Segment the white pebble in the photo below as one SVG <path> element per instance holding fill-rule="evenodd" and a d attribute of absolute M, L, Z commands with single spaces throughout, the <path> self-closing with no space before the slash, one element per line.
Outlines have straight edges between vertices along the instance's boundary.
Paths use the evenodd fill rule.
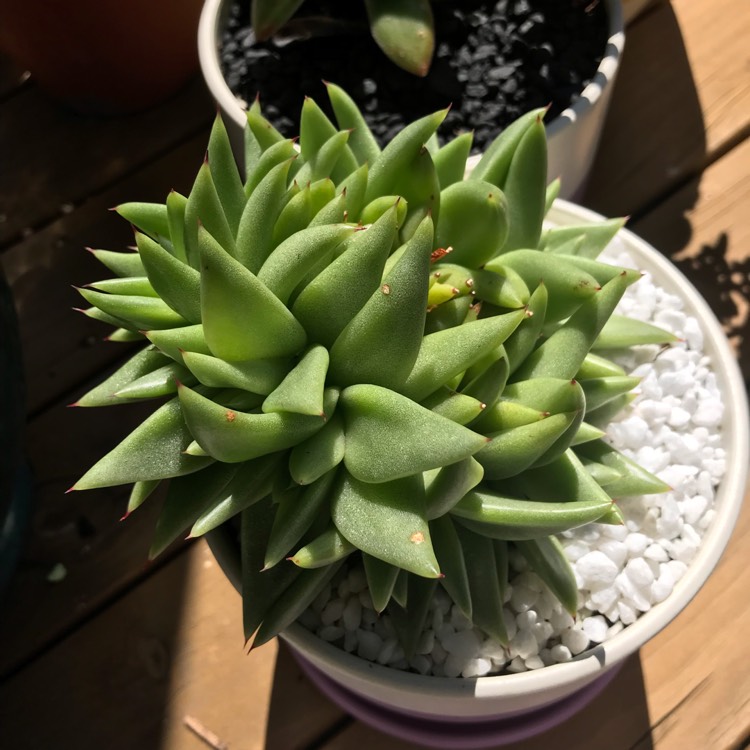
<path fill-rule="evenodd" d="M 562 643 L 574 656 L 584 651 L 589 646 L 589 638 L 580 628 L 571 628 L 564 631 L 562 635 Z"/>
<path fill-rule="evenodd" d="M 596 616 L 588 617 L 583 620 L 582 625 L 583 632 L 587 636 L 589 640 L 595 643 L 600 643 L 605 640 L 607 632 L 608 625 L 604 617 L 597 615 Z"/>
<path fill-rule="evenodd" d="M 489 673 L 492 667 L 492 664 L 490 660 L 482 658 L 477 658 L 469 660 L 469 661 L 461 673 L 463 677 L 467 678 L 483 676 Z"/>
<path fill-rule="evenodd" d="M 514 638 L 510 640 L 508 648 L 511 657 L 519 656 L 525 660 L 530 657 L 538 654 L 539 648 L 537 640 L 530 632 L 521 630 L 516 634 Z"/>
<path fill-rule="evenodd" d="M 554 661 L 562 663 L 568 661 L 572 658 L 572 654 L 569 648 L 562 644 L 558 644 L 553 646 L 551 650 L 551 655 Z"/>
<path fill-rule="evenodd" d="M 511 598 L 511 605 L 516 612 L 523 612 L 528 610 L 534 606 L 539 595 L 539 593 L 530 589 L 525 586 L 514 586 Z"/>
<path fill-rule="evenodd" d="M 542 659 L 538 656 L 532 656 L 524 660 L 525 667 L 530 670 L 543 668 L 545 665 Z"/>
<path fill-rule="evenodd" d="M 370 661 L 375 661 L 381 652 L 383 645 L 383 641 L 376 633 L 363 630 L 360 629 L 357 633 L 358 637 L 357 655 Z"/>
<path fill-rule="evenodd" d="M 328 642 L 333 642 L 343 637 L 345 632 L 344 629 L 338 626 L 328 625 L 320 629 L 318 634 L 321 639 Z"/>
<path fill-rule="evenodd" d="M 325 606 L 320 614 L 320 618 L 323 625 L 331 625 L 341 618 L 345 605 L 344 601 L 340 599 L 332 600 Z"/>
<path fill-rule="evenodd" d="M 457 677 L 461 675 L 466 665 L 466 659 L 453 654 L 449 653 L 442 666 L 444 675 L 447 677 Z"/>
<path fill-rule="evenodd" d="M 441 638 L 441 644 L 448 654 L 464 660 L 470 659 L 479 650 L 480 646 L 479 638 L 473 630 L 463 630 L 453 633 L 445 638 Z"/>
<path fill-rule="evenodd" d="M 347 631 L 356 631 L 361 625 L 362 607 L 358 597 L 353 597 L 348 600 L 345 606 L 342 617 L 343 624 Z"/>
<path fill-rule="evenodd" d="M 630 580 L 639 588 L 649 586 L 653 581 L 654 575 L 648 563 L 643 558 L 632 558 L 627 564 L 625 568 L 625 573 Z"/>
<path fill-rule="evenodd" d="M 575 568 L 583 580 L 585 588 L 590 588 L 594 584 L 609 584 L 613 582 L 618 573 L 618 567 L 604 552 L 598 551 L 592 551 L 581 557 L 575 564 Z"/>

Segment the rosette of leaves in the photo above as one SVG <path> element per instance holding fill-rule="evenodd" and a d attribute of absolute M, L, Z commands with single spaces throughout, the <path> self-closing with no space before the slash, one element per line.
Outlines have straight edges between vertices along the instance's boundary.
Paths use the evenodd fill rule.
<path fill-rule="evenodd" d="M 385 54 L 397 65 L 415 75 L 424 76 L 428 73 L 432 60 L 435 42 L 434 23 L 430 0 L 364 0 L 365 7 L 372 37 Z M 295 16 L 305 0 L 251 0 L 251 22 L 257 41 L 265 41 L 282 30 L 293 36 L 304 36 L 312 34 L 346 33 L 346 22 L 339 22 L 334 18 Z"/>
<path fill-rule="evenodd" d="M 478 628 L 505 642 L 502 610 L 509 546 L 515 546 L 570 613 L 577 608 L 576 582 L 555 535 L 590 522 L 622 524 L 615 497 L 663 491 L 665 485 L 602 441 L 606 424 L 629 400 L 636 382 L 608 357 L 609 351 L 641 343 L 668 343 L 673 337 L 651 326 L 612 314 L 625 289 L 641 275 L 596 259 L 623 221 L 545 229 L 542 222 L 558 188 L 546 185 L 546 143 L 541 111 L 530 112 L 502 133 L 465 180 L 471 133 L 438 147 L 434 136 L 445 110 L 411 123 L 381 151 L 347 93 L 332 84 L 327 87 L 337 125 L 309 98 L 303 104 L 299 145 L 282 137 L 264 118 L 257 103 L 248 114 L 245 178 L 239 176 L 221 120 L 215 121 L 205 161 L 188 196 L 172 192 L 163 204 L 127 203 L 117 211 L 136 227 L 136 252 L 92 251 L 115 277 L 81 288 L 89 316 L 116 326 L 109 339 L 144 344 L 120 369 L 78 401 L 78 406 L 101 406 L 156 399 L 154 412 L 78 481 L 74 490 L 133 483 L 128 514 L 142 504 L 162 481 L 169 480 L 152 547 L 153 556 L 187 533 L 194 538 L 229 523 L 241 545 L 245 630 L 257 646 L 294 621 L 345 562 L 363 564 L 374 606 L 392 613 L 408 653 L 413 648 L 435 586 L 441 585 Z"/>

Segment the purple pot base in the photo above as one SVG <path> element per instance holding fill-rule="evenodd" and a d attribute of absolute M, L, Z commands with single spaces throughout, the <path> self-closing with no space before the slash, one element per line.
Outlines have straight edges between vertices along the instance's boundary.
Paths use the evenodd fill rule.
<path fill-rule="evenodd" d="M 434 720 L 406 712 L 402 713 L 381 705 L 349 690 L 332 680 L 293 649 L 292 653 L 307 676 L 326 696 L 357 719 L 383 732 L 423 746 L 445 750 L 475 750 L 506 745 L 526 739 L 555 727 L 582 709 L 602 691 L 620 671 L 621 664 L 616 665 L 605 674 L 575 693 L 561 700 L 524 714 L 490 720 L 480 719 L 468 722 L 465 718 L 452 720 L 438 719 Z"/>

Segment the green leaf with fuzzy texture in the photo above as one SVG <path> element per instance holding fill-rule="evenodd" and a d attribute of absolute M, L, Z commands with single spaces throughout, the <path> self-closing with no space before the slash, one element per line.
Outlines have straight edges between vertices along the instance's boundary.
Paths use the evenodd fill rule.
<path fill-rule="evenodd" d="M 295 482 L 301 485 L 306 485 L 310 484 L 336 466 L 343 460 L 345 448 L 345 434 L 343 420 L 339 412 L 334 412 L 322 429 L 306 440 L 293 447 L 290 455 L 289 466 L 290 473 Z"/>
<path fill-rule="evenodd" d="M 390 600 L 400 569 L 362 552 L 362 559 L 367 581 L 368 589 L 375 611 L 379 614 L 384 611 Z"/>
<path fill-rule="evenodd" d="M 156 480 L 141 481 L 135 482 L 131 490 L 126 512 L 124 518 L 128 516 L 144 503 L 148 498 L 156 489 L 159 485 L 161 480 L 155 479 Z"/>
<path fill-rule="evenodd" d="M 264 568 L 269 569 L 276 565 L 289 554 L 293 548 L 303 537 L 324 511 L 329 500 L 329 493 L 336 475 L 335 469 L 322 475 L 300 493 L 289 493 L 282 496 L 279 500 L 272 527 L 265 552 Z"/>
<path fill-rule="evenodd" d="M 438 247 L 453 248 L 448 258 L 451 263 L 475 268 L 482 266 L 502 248 L 508 235 L 508 207 L 505 197 L 500 189 L 486 181 L 475 180 L 456 182 L 441 191 L 441 209 L 436 228 L 436 242 Z"/>
<path fill-rule="evenodd" d="M 430 411 L 399 394 L 380 386 L 359 384 L 345 389 L 340 396 L 345 420 L 346 440 L 344 462 L 349 472 L 359 480 L 366 482 L 389 482 L 395 479 L 460 461 L 480 450 L 487 442 L 487 438 Z"/>
<path fill-rule="evenodd" d="M 169 359 L 151 346 L 148 346 L 132 356 L 132 357 L 101 383 L 89 391 L 76 402 L 75 406 L 88 407 L 103 406 L 121 403 L 114 397 L 115 393 L 141 377 L 156 370 L 169 363 Z"/>
<path fill-rule="evenodd" d="M 548 183 L 545 194 L 545 215 L 548 214 L 554 202 L 559 196 L 562 184 L 559 177 Z"/>
<path fill-rule="evenodd" d="M 447 109 L 423 117 L 402 129 L 370 165 L 366 196 L 366 203 L 381 195 L 399 194 L 397 188 L 405 177 L 410 165 L 421 151 L 425 143 L 447 116 Z"/>
<path fill-rule="evenodd" d="M 594 440 L 578 446 L 576 450 L 580 456 L 599 462 L 621 473 L 622 479 L 607 485 L 607 493 L 614 497 L 661 493 L 671 489 L 668 485 L 633 461 L 601 440 Z"/>
<path fill-rule="evenodd" d="M 322 262 L 327 263 L 334 253 L 337 247 L 355 232 L 357 228 L 344 224 L 334 224 L 307 228 L 292 235 L 272 251 L 263 264 L 257 276 L 258 280 L 280 300 L 285 304 L 294 290 L 312 268 Z"/>
<path fill-rule="evenodd" d="M 270 454 L 235 466 L 236 472 L 227 485 L 224 492 L 214 497 L 212 501 L 205 506 L 195 521 L 190 532 L 190 537 L 198 537 L 218 527 L 270 494 L 282 460 L 280 454 Z"/>
<path fill-rule="evenodd" d="M 539 538 L 581 526 L 597 520 L 608 511 L 612 503 L 608 500 L 586 500 L 556 503 L 552 502 L 537 502 L 524 499 L 511 498 L 489 491 L 470 491 L 450 512 L 470 529 L 483 536 L 511 541 Z"/>
<path fill-rule="evenodd" d="M 573 378 L 584 360 L 588 352 L 627 288 L 627 281 L 619 276 L 604 285 L 601 290 L 584 302 L 570 318 L 524 360 L 523 364 L 510 376 L 516 380 L 544 377 Z"/>
<path fill-rule="evenodd" d="M 509 231 L 502 253 L 522 248 L 536 248 L 539 242 L 545 211 L 547 168 L 547 146 L 545 129 L 540 115 L 530 125 L 521 138 L 511 160 L 502 188 L 507 200 L 508 210 Z"/>
<path fill-rule="evenodd" d="M 398 604 L 393 605 L 389 611 L 397 637 L 405 653 L 407 659 L 412 659 L 415 655 L 421 637 L 425 627 L 438 582 L 414 575 L 406 575 L 407 597 L 406 610 Z"/>
<path fill-rule="evenodd" d="M 503 584 L 498 575 L 498 567 L 493 540 L 473 532 L 458 524 L 455 529 L 463 551 L 469 588 L 473 607 L 471 615 L 474 624 L 499 643 L 507 645 L 508 640 L 503 613 Z"/>
<path fill-rule="evenodd" d="M 517 427 L 498 433 L 493 433 L 491 442 L 475 455 L 484 468 L 486 477 L 490 479 L 501 479 L 513 476 L 531 466 L 547 452 L 568 429 L 580 415 L 580 412 L 557 413 L 533 423 Z"/>
<path fill-rule="evenodd" d="M 166 205 L 162 204 L 138 202 L 129 202 L 118 205 L 115 209 L 118 214 L 139 229 L 155 239 L 170 237 Z"/>
<path fill-rule="evenodd" d="M 428 520 L 433 520 L 449 512 L 468 492 L 479 484 L 484 475 L 484 470 L 481 464 L 472 457 L 468 457 L 462 460 L 425 473 L 426 500 L 427 516 Z"/>
<path fill-rule="evenodd" d="M 240 263 L 253 273 L 257 273 L 274 247 L 273 242 L 274 227 L 284 205 L 284 198 L 287 192 L 286 185 L 287 176 L 292 162 L 287 159 L 270 170 L 250 196 L 246 204 L 239 226 L 236 243 L 236 256 Z"/>
<path fill-rule="evenodd" d="M 315 416 L 323 416 L 324 391 L 329 361 L 328 351 L 323 346 L 315 345 L 306 352 L 295 367 L 290 370 L 284 379 L 268 396 L 263 403 L 262 408 L 263 413 L 290 412 Z"/>
<path fill-rule="evenodd" d="M 179 402 L 176 398 L 163 405 L 147 418 L 117 446 L 92 467 L 73 487 L 77 490 L 90 489 L 179 476 L 196 472 L 213 462 L 212 458 L 200 458 L 184 455 L 184 450 L 192 438 L 183 418 Z"/>
<path fill-rule="evenodd" d="M 246 199 L 242 183 L 226 128 L 220 116 L 216 116 L 210 135 L 207 152 L 208 163 L 217 193 L 231 231 L 235 236 L 238 230 L 240 218 L 243 212 Z"/>
<path fill-rule="evenodd" d="M 423 338 L 417 359 L 401 391 L 412 399 L 420 401 L 464 371 L 482 357 L 492 351 L 506 340 L 516 328 L 525 315 L 522 310 L 475 321 L 455 328 L 451 328 L 428 335 Z"/>
<path fill-rule="evenodd" d="M 624 225 L 626 220 L 621 218 L 618 218 L 591 224 L 557 227 L 547 230 L 541 238 L 539 248 L 547 252 L 556 253 L 566 251 L 565 249 L 572 247 L 571 242 L 575 242 L 575 254 L 582 258 L 595 259 Z"/>
<path fill-rule="evenodd" d="M 137 277 L 121 277 L 104 280 L 87 284 L 87 288 L 91 288 L 95 290 L 111 294 L 145 296 L 156 297 L 160 296 L 156 292 L 146 276 Z"/>
<path fill-rule="evenodd" d="M 464 554 L 460 539 L 452 519 L 447 514 L 430 521 L 430 528 L 436 556 L 444 576 L 440 582 L 453 601 L 468 619 L 472 620 L 472 598 Z M 486 596 L 488 592 L 482 592 L 481 596 Z"/>
<path fill-rule="evenodd" d="M 472 422 L 485 409 L 485 404 L 473 397 L 443 387 L 421 402 L 421 405 L 435 413 L 461 425 L 466 425 Z"/>
<path fill-rule="evenodd" d="M 206 343 L 202 325 L 193 325 L 173 329 L 151 330 L 144 332 L 149 341 L 167 356 L 180 364 L 184 364 L 183 351 L 198 352 L 204 354 L 210 354 L 210 350 Z"/>
<path fill-rule="evenodd" d="M 299 567 L 309 569 L 324 567 L 343 559 L 355 551 L 356 547 L 347 541 L 334 525 L 330 525 L 323 533 L 301 548 L 291 556 L 290 561 Z"/>
<path fill-rule="evenodd" d="M 201 261 L 201 305 L 204 335 L 212 354 L 228 361 L 240 361 L 288 356 L 298 352 L 305 346 L 306 336 L 304 330 L 284 304 L 250 271 L 221 248 L 207 232 L 201 230 L 199 234 Z"/>
<path fill-rule="evenodd" d="M 186 477 L 178 477 L 171 480 L 164 505 L 157 521 L 154 537 L 149 552 L 149 559 L 154 559 L 189 529 L 206 508 L 225 496 L 227 487 L 237 471 L 237 466 L 216 463 L 193 475 Z"/>
<path fill-rule="evenodd" d="M 432 547 L 424 505 L 424 492 L 421 477 L 411 476 L 376 485 L 360 481 L 344 471 L 332 494 L 331 514 L 336 527 L 349 542 L 366 553 L 388 563 L 421 576 L 437 578 L 440 572 Z"/>
<path fill-rule="evenodd" d="M 310 181 L 315 181 L 330 177 L 336 166 L 346 151 L 349 135 L 348 131 L 341 131 L 333 134 L 314 155 L 301 166 L 296 178 L 300 185 Z"/>
<path fill-rule="evenodd" d="M 641 379 L 639 377 L 625 376 L 609 376 L 611 377 L 594 378 L 583 381 L 582 384 L 586 397 L 586 406 L 587 410 L 594 410 L 613 400 L 621 395 L 629 392 L 639 384 Z"/>
<path fill-rule="evenodd" d="M 168 252 L 160 245 L 141 233 L 136 233 L 136 240 L 143 263 L 151 283 L 161 299 L 190 323 L 196 324 L 201 322 L 200 295 L 200 273 Z"/>
<path fill-rule="evenodd" d="M 430 0 L 365 0 L 372 35 L 378 45 L 394 63 L 408 72 L 421 77 L 427 75 L 432 59 L 435 42 L 435 30 Z"/>
<path fill-rule="evenodd" d="M 215 187 L 208 163 L 204 162 L 199 171 L 188 198 L 185 208 L 185 241 L 187 258 L 190 265 L 195 268 L 199 268 L 200 258 L 198 235 L 200 226 L 216 240 L 230 255 L 235 255 L 235 237 L 230 227 Z"/>
<path fill-rule="evenodd" d="M 337 185 L 337 193 L 345 193 L 346 201 L 347 219 L 351 222 L 358 222 L 360 219 L 361 211 L 365 204 L 365 197 L 369 167 L 366 162 Z M 350 135 L 350 144 L 354 136 Z"/>
<path fill-rule="evenodd" d="M 473 139 L 473 132 L 467 132 L 458 136 L 441 147 L 433 156 L 433 161 L 437 172 L 440 185 L 443 189 L 453 184 L 463 180 L 467 161 L 471 150 Z"/>
<path fill-rule="evenodd" d="M 326 83 L 327 92 L 340 129 L 351 131 L 349 144 L 360 165 L 374 164 L 381 152 L 380 148 L 377 142 L 359 109 L 349 95 L 340 87 L 331 83 Z"/>
<path fill-rule="evenodd" d="M 174 328 L 189 323 L 185 319 L 159 298 L 129 295 L 129 296 L 108 294 L 89 289 L 77 289 L 86 301 L 108 314 L 123 320 L 141 330 Z"/>
<path fill-rule="evenodd" d="M 196 380 L 186 368 L 174 362 L 170 362 L 158 369 L 144 375 L 123 387 L 114 394 L 116 398 L 128 401 L 157 398 L 175 393 L 177 389 L 177 381 L 192 385 Z"/>
<path fill-rule="evenodd" d="M 167 213 L 172 249 L 172 254 L 183 263 L 187 263 L 187 253 L 185 239 L 185 216 L 188 198 L 187 197 L 173 190 L 169 194 L 166 200 Z"/>
<path fill-rule="evenodd" d="M 203 385 L 216 388 L 237 388 L 268 396 L 282 382 L 288 371 L 288 359 L 261 359 L 244 362 L 228 362 L 203 353 L 184 351 L 181 355 L 186 366 Z"/>
<path fill-rule="evenodd" d="M 517 119 L 500 133 L 484 152 L 481 159 L 469 176 L 469 180 L 483 180 L 491 183 L 503 189 L 509 172 L 511 161 L 523 137 L 536 121 L 544 115 L 546 109 L 535 109 Z"/>
<path fill-rule="evenodd" d="M 186 422 L 193 436 L 207 453 L 220 461 L 231 463 L 240 462 L 289 448 L 306 439 L 323 427 L 325 420 L 322 416 L 309 416 L 290 413 L 250 414 L 225 408 L 185 386 L 179 388 L 179 398 Z M 336 392 L 329 388 L 326 393 L 326 413 L 330 415 L 335 407 Z"/>
<path fill-rule="evenodd" d="M 548 299 L 548 292 L 544 284 L 539 284 L 531 295 L 526 310 L 525 318 L 504 344 L 505 351 L 508 357 L 511 375 L 519 368 L 538 343 L 544 324 Z"/>
<path fill-rule="evenodd" d="M 565 609 L 572 617 L 576 616 L 578 601 L 578 588 L 572 568 L 559 541 L 552 536 L 526 541 L 517 541 L 516 546 L 528 563 L 530 567 L 542 580 L 562 603 Z"/>
<path fill-rule="evenodd" d="M 593 344 L 593 348 L 597 350 L 619 348 L 626 348 L 632 346 L 646 344 L 670 344 L 679 341 L 678 337 L 660 327 L 635 319 L 613 314 L 607 321 Z"/>
<path fill-rule="evenodd" d="M 126 277 L 141 276 L 145 275 L 145 269 L 138 253 L 134 252 L 117 252 L 101 249 L 89 249 L 89 252 L 100 262 L 119 277 Z"/>
<path fill-rule="evenodd" d="M 330 371 L 332 382 L 342 386 L 360 383 L 372 383 L 397 389 L 403 385 L 416 360 L 422 343 L 426 310 L 430 256 L 432 249 L 432 220 L 427 216 L 409 242 L 402 257 L 380 286 L 343 330 L 332 346 Z"/>
<path fill-rule="evenodd" d="M 510 269 L 519 274 L 529 289 L 536 289 L 542 282 L 548 291 L 548 301 L 545 317 L 546 323 L 568 317 L 587 299 L 596 294 L 600 286 L 596 278 L 562 256 L 553 255 L 549 256 L 534 250 L 521 249 L 502 254 L 488 263 L 487 268 L 502 273 L 504 269 Z"/>

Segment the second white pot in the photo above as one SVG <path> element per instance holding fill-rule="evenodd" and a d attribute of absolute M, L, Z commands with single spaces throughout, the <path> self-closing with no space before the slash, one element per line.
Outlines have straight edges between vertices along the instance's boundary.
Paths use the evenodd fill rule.
<path fill-rule="evenodd" d="M 578 195 L 582 190 L 593 162 L 609 103 L 625 40 L 621 0 L 605 0 L 609 22 L 608 39 L 604 56 L 593 79 L 584 89 L 576 101 L 547 125 L 548 153 L 548 174 L 550 179 L 562 178 L 561 197 L 568 198 Z M 198 37 L 200 64 L 208 89 L 220 108 L 239 164 L 244 164 L 244 147 L 243 132 L 246 120 L 245 110 L 228 86 L 221 71 L 219 42 L 230 0 L 206 0 L 200 22 Z"/>

